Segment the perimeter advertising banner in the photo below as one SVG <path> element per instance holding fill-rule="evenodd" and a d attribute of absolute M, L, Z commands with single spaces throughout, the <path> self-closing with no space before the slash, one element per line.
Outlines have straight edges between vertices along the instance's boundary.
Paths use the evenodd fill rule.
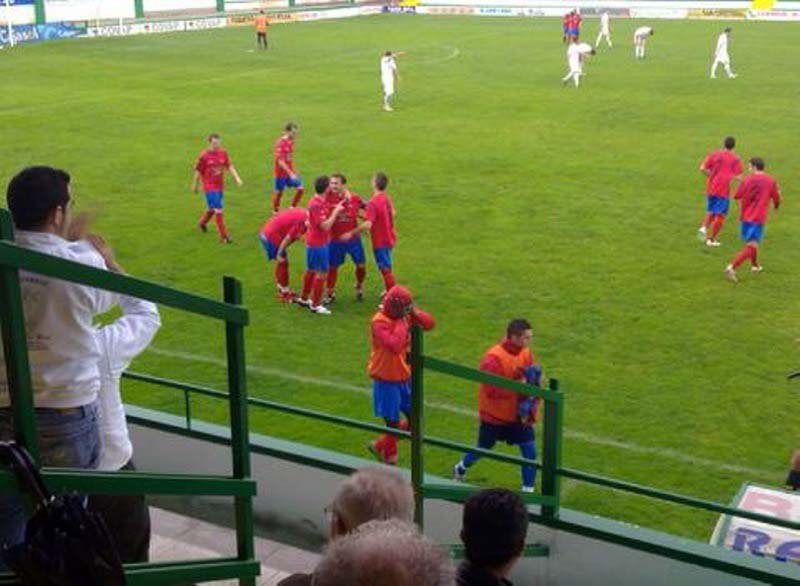
<path fill-rule="evenodd" d="M 86 27 L 77 25 L 70 23 L 50 23 L 41 25 L 16 25 L 12 27 L 12 31 L 14 43 L 34 42 L 39 41 L 66 38 L 72 38 L 82 36 L 86 33 Z M 0 27 L 0 45 L 4 45 L 9 44 L 9 36 L 7 27 Z"/>
<path fill-rule="evenodd" d="M 711 543 L 729 549 L 761 557 L 770 557 L 782 562 L 800 564 L 800 532 L 742 518 L 723 515 L 719 520 L 711 539 Z M 788 521 L 800 522 L 800 493 L 745 482 L 730 506 Z"/>

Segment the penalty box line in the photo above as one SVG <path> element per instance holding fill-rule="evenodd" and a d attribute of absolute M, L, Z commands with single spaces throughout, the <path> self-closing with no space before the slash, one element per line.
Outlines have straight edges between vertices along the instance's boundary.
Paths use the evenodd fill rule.
<path fill-rule="evenodd" d="M 564 432 L 565 437 L 593 445 L 607 447 L 647 455 L 652 455 L 710 469 L 759 477 L 768 477 L 776 475 L 776 471 L 743 466 L 712 459 L 689 455 L 675 449 L 646 446 L 605 437 L 565 427 Z M 247 364 L 247 371 L 257 375 L 270 376 L 305 384 L 330 388 L 368 396 L 373 395 L 370 389 L 342 381 L 338 381 L 305 375 L 282 369 L 254 364 Z M 147 352 L 155 355 L 187 361 L 223 367 L 228 366 L 226 361 L 216 357 L 166 349 L 152 345 Z M 475 410 L 440 402 L 426 400 L 425 405 L 430 408 L 476 419 L 477 415 Z"/>

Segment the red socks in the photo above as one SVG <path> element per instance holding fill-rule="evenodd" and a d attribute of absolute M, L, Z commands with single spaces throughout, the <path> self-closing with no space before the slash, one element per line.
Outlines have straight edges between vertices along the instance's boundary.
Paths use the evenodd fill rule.
<path fill-rule="evenodd" d="M 716 238 L 721 229 L 724 222 L 725 217 L 721 214 L 714 214 L 711 221 L 709 226 L 710 230 L 708 238 L 712 240 L 716 240 Z"/>
<path fill-rule="evenodd" d="M 322 298 L 323 290 L 325 283 L 325 277 L 318 275 L 314 275 L 313 288 L 312 293 L 312 297 L 311 301 L 312 307 L 318 307 L 320 304 Z"/>
<path fill-rule="evenodd" d="M 218 211 L 214 214 L 214 218 L 220 238 L 224 240 L 228 238 L 228 236 L 224 222 L 223 215 L 222 211 Z"/>
<path fill-rule="evenodd" d="M 747 243 L 734 257 L 730 265 L 735 269 L 747 259 L 750 258 L 752 266 L 757 266 L 757 248 Z"/>
<path fill-rule="evenodd" d="M 338 276 L 338 268 L 331 265 L 327 274 L 327 290 L 330 292 L 334 290 L 337 282 Z"/>
<path fill-rule="evenodd" d="M 708 228 L 714 215 L 716 215 L 708 212 L 705 215 L 701 225 L 703 227 Z"/>
<path fill-rule="evenodd" d="M 275 271 L 275 279 L 278 286 L 284 288 L 288 287 L 289 277 L 288 262 L 276 262 Z"/>
<path fill-rule="evenodd" d="M 200 217 L 198 223 L 199 227 L 204 227 L 210 220 L 214 214 L 213 210 L 207 209 Z"/>
<path fill-rule="evenodd" d="M 292 198 L 291 205 L 292 207 L 296 207 L 299 203 L 302 198 L 304 193 L 304 189 L 302 188 L 298 188 L 295 192 Z"/>
<path fill-rule="evenodd" d="M 281 192 L 273 192 L 271 199 L 271 205 L 273 212 L 278 212 L 280 208 L 281 196 L 282 196 Z"/>
<path fill-rule="evenodd" d="M 365 266 L 357 266 L 355 271 L 356 285 L 357 288 L 361 289 L 366 275 L 366 270 Z"/>
<path fill-rule="evenodd" d="M 301 299 L 307 300 L 311 292 L 312 287 L 314 283 L 315 277 L 314 272 L 307 270 L 304 275 L 303 280 L 303 285 L 301 293 Z"/>
<path fill-rule="evenodd" d="M 382 275 L 384 281 L 385 289 L 387 291 L 396 284 L 396 282 L 391 269 L 387 268 L 381 268 L 380 271 Z"/>

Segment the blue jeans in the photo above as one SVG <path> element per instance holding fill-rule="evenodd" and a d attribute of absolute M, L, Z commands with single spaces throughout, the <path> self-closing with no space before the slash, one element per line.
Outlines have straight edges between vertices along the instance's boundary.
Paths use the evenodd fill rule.
<path fill-rule="evenodd" d="M 99 462 L 101 446 L 98 425 L 98 406 L 97 402 L 81 407 L 63 410 L 42 408 L 35 411 L 40 454 L 42 466 L 92 469 L 96 468 Z M 21 497 L 14 495 L 0 495 L 0 544 L 14 545 L 24 540 L 27 517 Z M 9 441 L 14 439 L 12 412 L 10 408 L 0 408 L 0 440 Z"/>
<path fill-rule="evenodd" d="M 523 458 L 535 460 L 536 454 L 533 425 L 519 423 L 495 424 L 480 422 L 477 447 L 484 449 L 492 449 L 497 441 L 504 441 L 510 445 L 518 445 Z M 521 466 L 522 485 L 526 487 L 534 487 L 536 468 L 532 466 Z M 478 461 L 480 455 L 474 452 L 467 452 L 462 459 L 464 467 L 468 468 Z"/>

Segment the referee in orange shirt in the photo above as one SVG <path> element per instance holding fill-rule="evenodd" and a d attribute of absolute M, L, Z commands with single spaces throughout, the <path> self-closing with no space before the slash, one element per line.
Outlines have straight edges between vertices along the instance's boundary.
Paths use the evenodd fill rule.
<path fill-rule="evenodd" d="M 263 10 L 261 10 L 258 15 L 255 16 L 254 20 L 254 24 L 257 36 L 257 40 L 258 46 L 266 50 L 268 48 L 267 41 L 267 28 L 269 24 L 268 19 Z"/>

